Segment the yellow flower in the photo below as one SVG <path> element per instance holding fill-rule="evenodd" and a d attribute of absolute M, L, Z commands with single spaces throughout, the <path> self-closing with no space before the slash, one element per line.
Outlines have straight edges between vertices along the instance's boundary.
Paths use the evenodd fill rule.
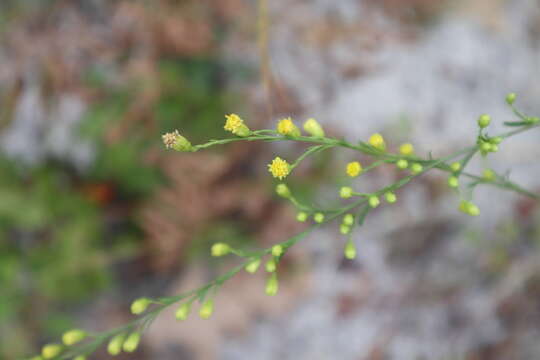
<path fill-rule="evenodd" d="M 351 177 L 355 177 L 359 175 L 362 171 L 362 166 L 360 162 L 356 161 L 354 162 L 352 162 L 348 163 L 346 170 L 347 175 L 348 175 Z"/>
<path fill-rule="evenodd" d="M 277 132 L 281 134 L 286 136 L 290 136 L 297 137 L 301 135 L 300 131 L 296 125 L 294 123 L 290 117 L 280 120 L 277 126 Z"/>
<path fill-rule="evenodd" d="M 230 115 L 225 115 L 226 119 L 226 123 L 225 124 L 224 129 L 231 132 L 236 135 L 241 137 L 245 137 L 250 135 L 250 131 L 248 127 L 244 124 L 243 120 L 236 114 L 228 114 Z"/>
<path fill-rule="evenodd" d="M 377 133 L 376 133 L 372 135 L 371 136 L 368 141 L 370 145 L 382 151 L 383 151 L 386 149 L 386 145 L 384 139 L 381 134 Z"/>
<path fill-rule="evenodd" d="M 275 178 L 279 178 L 280 180 L 286 177 L 290 172 L 290 166 L 288 162 L 284 160 L 279 157 L 276 157 L 272 162 L 272 163 L 268 165 L 269 170 Z"/>
<path fill-rule="evenodd" d="M 408 143 L 405 143 L 400 146 L 399 150 L 401 154 L 406 156 L 411 155 L 414 153 L 414 148 L 412 144 Z"/>

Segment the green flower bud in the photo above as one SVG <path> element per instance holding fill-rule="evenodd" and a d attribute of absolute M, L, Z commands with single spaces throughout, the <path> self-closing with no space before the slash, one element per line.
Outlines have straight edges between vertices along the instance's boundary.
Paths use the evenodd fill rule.
<path fill-rule="evenodd" d="M 255 273 L 258 269 L 260 265 L 261 261 L 260 259 L 255 259 L 251 261 L 245 266 L 245 270 L 249 273 Z"/>
<path fill-rule="evenodd" d="M 217 243 L 212 246 L 211 251 L 212 256 L 217 257 L 228 255 L 231 250 L 230 246 L 228 244 L 222 243 Z"/>
<path fill-rule="evenodd" d="M 489 141 L 492 144 L 497 145 L 501 143 L 503 139 L 502 137 L 492 137 L 494 138 L 490 138 Z"/>
<path fill-rule="evenodd" d="M 278 278 L 277 280 L 277 275 L 274 271 L 274 273 L 272 273 L 267 281 L 265 291 L 267 295 L 272 296 L 276 295 L 278 291 L 279 287 Z"/>
<path fill-rule="evenodd" d="M 471 216 L 477 216 L 480 214 L 480 210 L 479 209 L 476 205 L 471 202 L 467 201 L 461 201 L 460 204 L 459 209 L 466 214 L 470 215 Z"/>
<path fill-rule="evenodd" d="M 251 131 L 250 130 L 245 124 L 241 124 L 238 128 L 234 133 L 236 135 L 240 137 L 247 137 L 251 135 Z"/>
<path fill-rule="evenodd" d="M 493 145 L 488 142 L 481 142 L 480 147 L 480 149 L 481 153 L 485 155 L 487 153 L 491 151 L 492 151 L 492 147 Z"/>
<path fill-rule="evenodd" d="M 348 226 L 352 226 L 354 223 L 354 216 L 351 214 L 346 214 L 343 219 L 343 224 Z"/>
<path fill-rule="evenodd" d="M 268 260 L 265 266 L 265 270 L 270 273 L 275 272 L 277 267 L 276 261 L 275 258 L 272 258 Z"/>
<path fill-rule="evenodd" d="M 319 123 L 315 120 L 315 119 L 311 118 L 305 122 L 303 126 L 305 131 L 309 134 L 314 137 L 324 137 L 325 133 L 323 129 Z"/>
<path fill-rule="evenodd" d="M 494 144 L 491 144 L 490 151 L 491 152 L 495 153 L 495 151 L 496 153 L 499 149 L 498 145 Z"/>
<path fill-rule="evenodd" d="M 127 335 L 123 334 L 119 334 L 115 336 L 109 341 L 107 348 L 108 353 L 113 356 L 119 355 L 122 350 L 122 346 Z"/>
<path fill-rule="evenodd" d="M 283 183 L 281 183 L 276 186 L 276 193 L 280 196 L 284 198 L 290 198 L 291 194 L 291 193 L 287 185 Z"/>
<path fill-rule="evenodd" d="M 274 245 L 271 250 L 272 255 L 276 257 L 278 257 L 282 255 L 284 251 L 283 246 L 281 245 Z"/>
<path fill-rule="evenodd" d="M 514 93 L 509 93 L 506 97 L 506 102 L 510 105 L 511 105 L 515 102 L 517 95 Z"/>
<path fill-rule="evenodd" d="M 526 120 L 527 123 L 531 125 L 536 124 L 540 122 L 540 118 L 538 117 L 528 117 Z"/>
<path fill-rule="evenodd" d="M 199 316 L 203 319 L 209 319 L 213 312 L 213 308 L 214 304 L 212 299 L 208 300 L 201 306 L 201 307 L 199 311 Z"/>
<path fill-rule="evenodd" d="M 380 201 L 378 197 L 374 195 L 372 195 L 368 197 L 368 202 L 370 206 L 370 207 L 375 208 L 380 204 Z"/>
<path fill-rule="evenodd" d="M 56 344 L 47 344 L 42 348 L 41 355 L 44 359 L 52 359 L 56 357 L 61 353 L 63 349 L 62 345 Z"/>
<path fill-rule="evenodd" d="M 301 222 L 305 222 L 308 219 L 309 215 L 307 213 L 303 212 L 299 212 L 296 217 L 297 221 Z"/>
<path fill-rule="evenodd" d="M 346 244 L 344 251 L 344 254 L 347 259 L 351 260 L 355 259 L 356 255 L 356 249 L 355 245 L 352 240 L 349 240 Z"/>
<path fill-rule="evenodd" d="M 461 163 L 459 162 L 453 162 L 450 166 L 451 170 L 454 172 L 458 172 L 461 168 Z"/>
<path fill-rule="evenodd" d="M 403 170 L 407 168 L 409 165 L 407 160 L 403 159 L 399 159 L 396 163 L 396 165 L 399 169 Z"/>
<path fill-rule="evenodd" d="M 316 223 L 320 223 L 324 222 L 325 218 L 325 215 L 322 213 L 316 213 L 314 216 L 314 220 Z"/>
<path fill-rule="evenodd" d="M 417 163 L 413 163 L 410 168 L 413 175 L 416 175 L 422 172 L 423 170 L 423 166 L 421 164 Z"/>
<path fill-rule="evenodd" d="M 126 340 L 123 345 L 123 350 L 126 352 L 130 353 L 134 352 L 137 348 L 139 344 L 141 335 L 137 332 L 133 332 L 135 333 L 130 334 Z"/>
<path fill-rule="evenodd" d="M 353 193 L 353 189 L 351 187 L 343 186 L 345 187 L 341 187 L 340 192 L 340 197 L 344 199 L 348 199 L 348 198 L 352 197 Z"/>
<path fill-rule="evenodd" d="M 149 299 L 144 297 L 142 298 L 136 299 L 131 305 L 131 312 L 136 315 L 143 313 L 151 303 L 152 301 Z"/>
<path fill-rule="evenodd" d="M 491 117 L 485 113 L 478 118 L 478 126 L 481 128 L 485 128 L 489 125 L 491 121 Z"/>
<path fill-rule="evenodd" d="M 350 234 L 349 233 L 351 229 L 348 225 L 342 224 L 340 226 L 340 233 L 344 235 Z"/>
<path fill-rule="evenodd" d="M 455 176 L 450 176 L 448 179 L 448 186 L 452 188 L 458 188 L 459 186 L 459 181 L 457 177 Z"/>
<path fill-rule="evenodd" d="M 79 355 L 77 356 L 72 360 L 86 360 L 86 357 L 82 355 Z"/>
<path fill-rule="evenodd" d="M 490 182 L 495 180 L 496 176 L 496 175 L 493 170 L 489 169 L 485 169 L 483 172 L 483 179 Z"/>
<path fill-rule="evenodd" d="M 392 192 L 388 192 L 385 194 L 385 198 L 387 202 L 391 204 L 396 202 L 397 200 L 397 196 Z"/>
<path fill-rule="evenodd" d="M 87 335 L 85 331 L 78 329 L 74 329 L 64 333 L 62 337 L 62 340 L 65 345 L 70 346 L 75 344 L 83 340 L 86 336 Z"/>
<path fill-rule="evenodd" d="M 186 320 L 189 315 L 191 308 L 191 304 L 190 302 L 186 302 L 186 303 L 181 304 L 178 308 L 175 313 L 175 317 L 178 321 L 182 321 Z"/>

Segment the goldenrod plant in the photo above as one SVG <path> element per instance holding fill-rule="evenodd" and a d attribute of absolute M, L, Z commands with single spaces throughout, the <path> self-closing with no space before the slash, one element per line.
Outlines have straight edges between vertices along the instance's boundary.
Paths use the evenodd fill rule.
<path fill-rule="evenodd" d="M 406 143 L 398 146 L 398 153 L 389 152 L 386 141 L 380 133 L 373 134 L 366 142 L 351 143 L 341 139 L 327 137 L 321 125 L 315 119 L 309 118 L 302 126 L 307 135 L 303 135 L 300 129 L 291 118 L 281 119 L 275 129 L 251 130 L 237 114 L 227 114 L 224 129 L 232 133 L 233 137 L 209 141 L 199 145 L 193 145 L 177 131 L 163 135 L 163 141 L 167 149 L 183 152 L 194 152 L 214 146 L 240 141 L 294 141 L 309 144 L 308 149 L 295 160 L 290 162 L 277 156 L 268 164 L 268 170 L 279 182 L 276 186 L 276 193 L 291 203 L 298 211 L 296 219 L 300 222 L 307 222 L 311 219 L 312 223 L 306 230 L 269 248 L 253 251 L 235 248 L 225 243 L 216 243 L 211 248 L 211 256 L 218 257 L 233 255 L 241 259 L 241 263 L 224 274 L 196 289 L 174 296 L 153 298 L 147 297 L 136 299 L 131 306 L 131 311 L 135 317 L 131 322 L 111 330 L 98 333 L 76 329 L 67 331 L 62 338 L 62 342 L 44 345 L 41 354 L 29 359 L 35 360 L 50 359 L 68 359 L 83 360 L 103 345 L 111 356 L 136 351 L 143 334 L 162 311 L 170 307 L 176 307 L 175 317 L 179 322 L 187 319 L 193 307 L 197 307 L 200 318 L 209 320 L 214 310 L 214 299 L 222 285 L 242 270 L 254 274 L 261 266 L 268 275 L 265 292 L 269 295 L 276 295 L 279 289 L 278 272 L 280 261 L 290 248 L 315 229 L 335 221 L 339 222 L 339 231 L 343 236 L 344 258 L 353 260 L 358 252 L 352 237 L 354 230 L 363 225 L 370 211 L 385 204 L 395 204 L 398 200 L 395 192 L 417 177 L 433 170 L 438 170 L 448 174 L 448 186 L 457 193 L 456 208 L 469 216 L 478 216 L 482 212 L 472 200 L 473 191 L 476 186 L 484 184 L 515 192 L 540 201 L 540 195 L 531 192 L 509 180 L 507 175 L 498 174 L 491 169 L 486 169 L 479 175 L 466 172 L 466 167 L 475 155 L 486 157 L 497 151 L 506 138 L 540 127 L 540 118 L 527 116 L 513 106 L 517 95 L 509 94 L 505 100 L 519 120 L 503 123 L 513 130 L 492 136 L 487 131 L 492 119 L 487 113 L 478 118 L 478 133 L 475 144 L 440 158 L 424 157 L 416 155 L 412 144 Z M 336 208 L 317 208 L 299 201 L 285 182 L 297 166 L 307 157 L 332 148 L 341 148 L 353 150 L 372 159 L 371 164 L 364 166 L 357 160 L 344 165 L 344 174 L 353 179 L 380 166 L 396 166 L 404 175 L 396 182 L 370 193 L 359 192 L 348 185 L 336 190 L 336 197 L 343 199 L 343 204 Z M 463 182 L 467 182 L 467 191 L 461 191 Z"/>

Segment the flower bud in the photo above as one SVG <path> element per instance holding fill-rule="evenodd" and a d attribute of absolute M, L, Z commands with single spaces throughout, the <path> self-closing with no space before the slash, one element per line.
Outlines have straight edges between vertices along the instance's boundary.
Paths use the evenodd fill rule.
<path fill-rule="evenodd" d="M 372 195 L 368 197 L 368 202 L 370 206 L 370 207 L 375 208 L 380 204 L 380 201 L 378 197 L 374 195 Z"/>
<path fill-rule="evenodd" d="M 290 198 L 291 194 L 291 193 L 287 185 L 283 183 L 281 183 L 276 186 L 276 193 L 280 196 L 284 198 Z"/>
<path fill-rule="evenodd" d="M 349 226 L 345 224 L 341 224 L 340 227 L 340 233 L 344 235 L 350 234 L 349 233 L 351 229 L 350 226 Z"/>
<path fill-rule="evenodd" d="M 381 134 L 377 133 L 375 133 L 369 138 L 368 143 L 375 148 L 379 150 L 384 151 L 386 150 L 386 146 L 385 141 Z"/>
<path fill-rule="evenodd" d="M 345 186 L 340 188 L 340 197 L 344 199 L 347 199 L 353 196 L 353 190 L 351 187 Z"/>
<path fill-rule="evenodd" d="M 407 168 L 409 165 L 407 160 L 403 159 L 399 159 L 396 163 L 396 166 L 400 169 L 402 170 Z"/>
<path fill-rule="evenodd" d="M 134 333 L 130 334 L 126 340 L 123 345 L 123 350 L 126 352 L 130 353 L 134 352 L 137 348 L 139 344 L 141 336 L 139 332 L 132 332 Z"/>
<path fill-rule="evenodd" d="M 217 243 L 212 246 L 211 251 L 212 256 L 217 257 L 228 255 L 231 250 L 230 246 L 228 244 L 222 243 Z"/>
<path fill-rule="evenodd" d="M 173 132 L 164 134 L 162 137 L 163 142 L 167 148 L 171 148 L 177 151 L 186 152 L 193 150 L 191 143 L 176 130 Z"/>
<path fill-rule="evenodd" d="M 151 303 L 152 301 L 149 299 L 144 297 L 142 298 L 136 299 L 131 305 L 131 312 L 136 315 L 143 313 Z"/>
<path fill-rule="evenodd" d="M 423 170 L 423 166 L 421 164 L 417 163 L 413 163 L 411 166 L 411 173 L 414 175 L 420 174 Z"/>
<path fill-rule="evenodd" d="M 86 357 L 82 355 L 79 355 L 77 356 L 72 360 L 86 360 Z"/>
<path fill-rule="evenodd" d="M 311 118 L 305 122 L 303 126 L 305 131 L 309 134 L 314 137 L 324 137 L 325 133 L 322 127 L 315 119 Z"/>
<path fill-rule="evenodd" d="M 478 126 L 481 128 L 485 128 L 489 125 L 491 121 L 491 117 L 485 113 L 478 118 Z"/>
<path fill-rule="evenodd" d="M 510 93 L 508 94 L 507 95 L 505 101 L 506 99 L 506 101 L 509 105 L 513 105 L 514 101 L 515 102 L 517 95 L 514 93 Z"/>
<path fill-rule="evenodd" d="M 459 206 L 459 210 L 471 216 L 477 216 L 481 213 L 479 209 L 476 205 L 469 201 L 461 201 Z"/>
<path fill-rule="evenodd" d="M 490 138 L 489 141 L 491 144 L 498 145 L 502 142 L 503 138 L 501 137 L 492 137 L 494 138 Z"/>
<path fill-rule="evenodd" d="M 299 212 L 296 217 L 297 221 L 301 222 L 305 222 L 308 219 L 309 215 L 307 213 L 303 212 Z"/>
<path fill-rule="evenodd" d="M 459 162 L 453 162 L 450 166 L 451 170 L 454 172 L 458 172 L 461 168 L 461 163 Z"/>
<path fill-rule="evenodd" d="M 255 259 L 251 261 L 245 266 L 245 270 L 249 273 L 255 273 L 258 269 L 260 265 L 261 261 L 260 259 Z"/>
<path fill-rule="evenodd" d="M 344 249 L 344 254 L 347 259 L 351 260 L 355 259 L 356 255 L 356 248 L 354 242 L 351 240 L 349 240 L 346 244 L 345 248 Z"/>
<path fill-rule="evenodd" d="M 65 345 L 70 346 L 75 344 L 83 340 L 86 336 L 87 335 L 85 331 L 78 329 L 74 329 L 64 333 L 62 337 L 62 340 Z"/>
<path fill-rule="evenodd" d="M 495 153 L 495 151 L 496 153 L 499 149 L 498 145 L 494 144 L 491 144 L 490 151 L 491 152 Z"/>
<path fill-rule="evenodd" d="M 314 216 L 314 221 L 317 223 L 322 223 L 324 221 L 325 217 L 326 216 L 322 213 L 316 213 Z"/>
<path fill-rule="evenodd" d="M 343 224 L 348 226 L 352 226 L 354 223 L 354 216 L 351 214 L 346 214 L 343 219 Z"/>
<path fill-rule="evenodd" d="M 459 181 L 457 177 L 455 176 L 450 176 L 447 181 L 449 187 L 454 188 L 458 188 L 459 186 Z"/>
<path fill-rule="evenodd" d="M 347 175 L 351 177 L 355 177 L 359 175 L 362 171 L 362 166 L 360 162 L 356 161 L 355 162 L 351 162 L 347 164 L 346 171 Z"/>
<path fill-rule="evenodd" d="M 483 179 L 490 182 L 495 180 L 496 176 L 496 175 L 493 170 L 489 169 L 485 169 L 483 172 Z"/>
<path fill-rule="evenodd" d="M 488 154 L 486 153 L 491 152 L 493 144 L 491 144 L 488 142 L 481 142 L 480 146 L 480 150 L 483 155 Z"/>
<path fill-rule="evenodd" d="M 190 302 L 186 302 L 186 303 L 181 304 L 178 308 L 175 313 L 175 317 L 178 321 L 182 321 L 186 320 L 189 315 L 191 308 L 191 304 Z"/>
<path fill-rule="evenodd" d="M 44 359 L 52 359 L 56 357 L 61 353 L 63 349 L 62 345 L 56 344 L 47 344 L 42 348 L 41 355 Z"/>
<path fill-rule="evenodd" d="M 199 311 L 199 316 L 203 319 L 209 319 L 213 312 L 213 308 L 214 304 L 212 299 L 208 300 L 201 306 L 201 307 Z"/>
<path fill-rule="evenodd" d="M 276 295 L 278 291 L 279 287 L 278 278 L 277 280 L 277 275 L 274 271 L 274 273 L 272 273 L 267 281 L 265 291 L 267 295 L 272 296 Z"/>
<path fill-rule="evenodd" d="M 391 204 L 396 202 L 397 200 L 397 196 L 392 192 L 388 192 L 385 194 L 385 198 L 387 202 Z"/>
<path fill-rule="evenodd" d="M 124 334 L 119 334 L 115 336 L 109 341 L 107 348 L 108 353 L 113 356 L 119 355 L 122 350 L 122 346 L 124 342 L 126 335 Z"/>
<path fill-rule="evenodd" d="M 274 245 L 271 250 L 272 255 L 276 257 L 278 257 L 282 255 L 284 251 L 283 246 L 278 244 L 279 245 Z"/>
<path fill-rule="evenodd" d="M 413 154 L 414 152 L 414 148 L 412 144 L 409 143 L 405 143 L 400 146 L 399 151 L 402 155 L 408 156 Z"/>
<path fill-rule="evenodd" d="M 266 262 L 265 269 L 267 272 L 271 273 L 276 271 L 277 266 L 275 258 L 271 258 Z"/>
<path fill-rule="evenodd" d="M 528 123 L 526 124 L 532 125 L 536 124 L 540 122 L 540 118 L 538 117 L 529 117 L 524 120 Z"/>

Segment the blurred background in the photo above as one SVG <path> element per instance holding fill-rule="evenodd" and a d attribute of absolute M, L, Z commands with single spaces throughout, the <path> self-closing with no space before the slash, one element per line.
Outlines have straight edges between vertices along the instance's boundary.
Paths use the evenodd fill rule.
<path fill-rule="evenodd" d="M 304 150 L 302 145 L 240 143 L 193 154 L 177 154 L 164 150 L 160 134 L 177 129 L 194 143 L 228 135 L 223 131 L 224 113 L 238 113 L 254 128 L 273 128 L 278 117 L 317 118 L 330 135 L 354 141 L 381 131 L 391 146 L 411 140 L 421 155 L 444 155 L 475 142 L 477 115 L 488 112 L 494 119 L 493 133 L 502 130 L 501 122 L 514 119 L 504 103 L 505 93 L 518 92 L 518 107 L 533 115 L 540 115 L 540 4 L 537 0 L 292 0 L 282 1 L 210 0 L 0 0 L 0 360 L 19 359 L 32 355 L 72 326 L 101 331 L 128 322 L 130 301 L 140 296 L 166 296 L 189 290 L 226 271 L 235 261 L 208 259 L 210 245 L 219 240 L 240 246 L 267 246 L 293 235 L 305 226 L 294 221 L 295 210 L 275 197 L 266 165 L 276 154 L 292 160 Z M 143 339 L 138 352 L 121 358 L 213 360 L 271 359 L 434 360 L 540 359 L 540 212 L 538 204 L 519 195 L 490 188 L 478 188 L 473 196 L 483 215 L 468 219 L 456 210 L 459 200 L 445 185 L 444 173 L 423 176 L 400 191 L 398 205 L 377 208 L 354 237 L 360 254 L 354 262 L 342 261 L 343 240 L 334 225 L 317 231 L 290 252 L 280 267 L 281 291 L 275 298 L 264 296 L 264 274 L 237 276 L 220 291 L 212 320 L 191 319 L 178 324 L 171 313 L 163 313 Z M 320 154 L 302 166 L 287 181 L 299 197 L 323 203 L 336 200 L 338 187 L 347 181 L 342 174 L 345 162 L 358 158 L 350 151 Z M 473 169 L 512 170 L 511 179 L 535 192 L 540 191 L 540 149 L 538 130 L 505 141 L 497 154 L 471 164 Z M 393 168 L 382 168 L 353 182 L 356 189 L 376 189 L 399 178 Z M 95 359 L 108 356 L 98 351 Z"/>

